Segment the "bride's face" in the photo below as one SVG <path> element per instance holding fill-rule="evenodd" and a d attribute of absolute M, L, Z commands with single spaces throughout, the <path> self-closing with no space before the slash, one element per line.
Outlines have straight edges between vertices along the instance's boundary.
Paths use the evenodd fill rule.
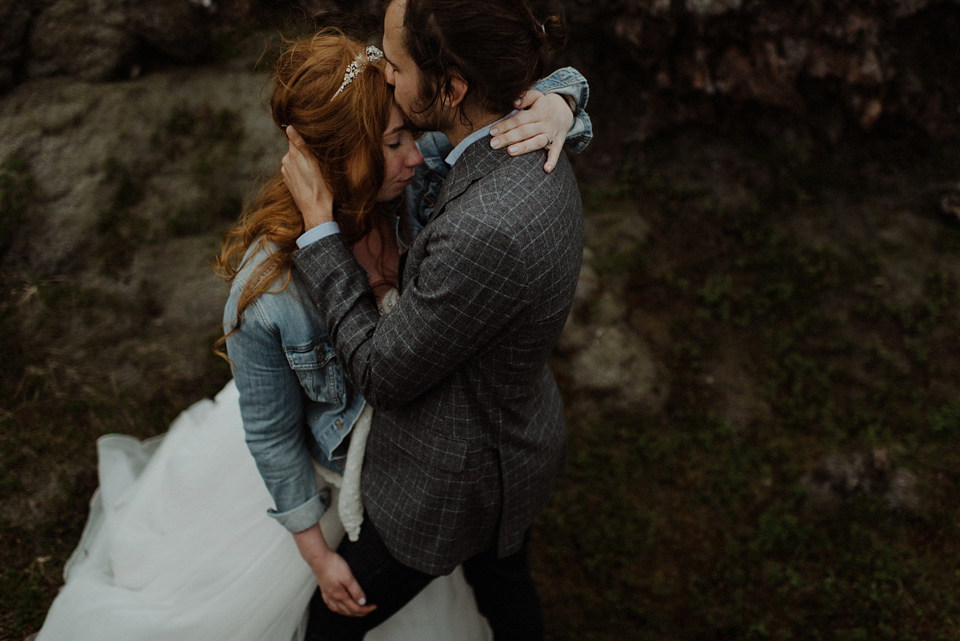
<path fill-rule="evenodd" d="M 395 104 L 391 110 L 391 115 L 383 139 L 383 146 L 385 161 L 384 183 L 378 193 L 377 200 L 382 201 L 391 200 L 399 196 L 410 183 L 414 176 L 414 168 L 423 162 L 423 157 L 416 145 L 413 135 L 410 130 L 406 128 L 402 112 Z"/>

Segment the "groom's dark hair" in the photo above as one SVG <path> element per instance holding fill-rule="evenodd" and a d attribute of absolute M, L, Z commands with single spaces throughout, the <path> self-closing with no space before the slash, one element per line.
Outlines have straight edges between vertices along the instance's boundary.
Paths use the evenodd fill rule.
<path fill-rule="evenodd" d="M 421 73 L 420 94 L 425 111 L 436 104 L 444 93 L 451 90 L 451 81 L 458 76 L 467 82 L 468 90 L 464 102 L 491 113 L 505 114 L 511 110 L 516 99 L 543 75 L 543 52 L 562 46 L 565 41 L 563 24 L 557 16 L 551 16 L 540 22 L 522 0 L 406 0 L 403 26 L 405 48 Z"/>

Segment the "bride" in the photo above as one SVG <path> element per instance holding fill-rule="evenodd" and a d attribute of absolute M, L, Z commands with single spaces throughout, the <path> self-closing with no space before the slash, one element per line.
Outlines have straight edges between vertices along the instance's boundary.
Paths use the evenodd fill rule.
<path fill-rule="evenodd" d="M 52 605 L 37 640 L 105 641 L 194 640 L 252 641 L 302 639 L 307 607 L 319 584 L 346 591 L 357 602 L 364 603 L 362 589 L 334 550 L 344 534 L 354 540 L 363 518 L 358 475 L 371 411 L 345 378 L 291 259 L 304 225 L 279 172 L 264 185 L 255 202 L 225 239 L 217 265 L 233 286 L 224 312 L 225 344 L 235 378 L 212 400 L 201 400 L 178 417 L 167 434 L 144 442 L 111 434 L 98 440 L 100 482 L 80 543 L 64 569 L 65 584 Z M 339 228 L 351 244 L 384 314 L 395 297 L 399 254 L 417 228 L 418 211 L 403 212 L 402 194 L 421 184 L 423 157 L 386 84 L 379 52 L 332 30 L 291 45 L 280 57 L 270 106 L 277 126 L 293 125 L 310 144 L 334 193 Z M 459 570 L 435 581 L 411 603 L 368 635 L 367 639 L 487 639 L 491 635 Z M 575 105 L 530 91 L 522 106 L 536 105 L 503 123 L 501 139 L 523 153 L 543 146 L 529 140 L 531 133 L 564 140 L 584 81 L 571 92 L 571 69 L 554 96 L 570 93 Z M 438 154 L 445 141 L 435 135 L 420 146 Z M 406 203 L 419 203 L 416 193 L 407 193 Z M 577 143 L 589 138 L 589 124 Z M 362 614 L 377 605 L 363 604 Z"/>

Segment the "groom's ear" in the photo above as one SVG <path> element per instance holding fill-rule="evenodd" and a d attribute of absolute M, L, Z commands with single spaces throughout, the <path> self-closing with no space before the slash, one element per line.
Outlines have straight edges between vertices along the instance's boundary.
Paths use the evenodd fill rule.
<path fill-rule="evenodd" d="M 448 89 L 444 92 L 443 105 L 448 108 L 455 108 L 462 103 L 466 95 L 468 88 L 467 82 L 458 74 L 453 76 L 448 85 Z"/>

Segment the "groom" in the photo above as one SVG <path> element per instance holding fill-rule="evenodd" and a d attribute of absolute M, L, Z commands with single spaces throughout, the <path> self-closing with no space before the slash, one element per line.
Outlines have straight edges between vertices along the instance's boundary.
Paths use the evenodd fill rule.
<path fill-rule="evenodd" d="M 443 131 L 455 147 L 445 161 L 452 166 L 428 222 L 402 259 L 400 298 L 392 313 L 380 318 L 364 273 L 338 232 L 324 236 L 294 253 L 295 262 L 322 314 L 339 358 L 352 383 L 377 411 L 367 446 L 362 482 L 367 517 L 357 543 L 344 542 L 338 549 L 363 591 L 342 589 L 312 600 L 309 638 L 358 639 L 405 604 L 436 576 L 462 566 L 497 640 L 543 638 L 539 604 L 527 562 L 527 537 L 532 520 L 543 509 L 565 464 L 566 433 L 561 399 L 546 361 L 564 325 L 578 277 L 582 252 L 582 212 L 578 187 L 567 159 L 561 155 L 553 172 L 545 174 L 540 153 L 514 157 L 490 146 L 489 127 L 512 111 L 514 101 L 541 75 L 540 51 L 555 29 L 538 23 L 519 0 L 392 0 L 386 9 L 384 43 L 388 77 L 402 111 L 421 129 Z M 332 222 L 331 216 L 303 212 L 307 229 Z"/>

